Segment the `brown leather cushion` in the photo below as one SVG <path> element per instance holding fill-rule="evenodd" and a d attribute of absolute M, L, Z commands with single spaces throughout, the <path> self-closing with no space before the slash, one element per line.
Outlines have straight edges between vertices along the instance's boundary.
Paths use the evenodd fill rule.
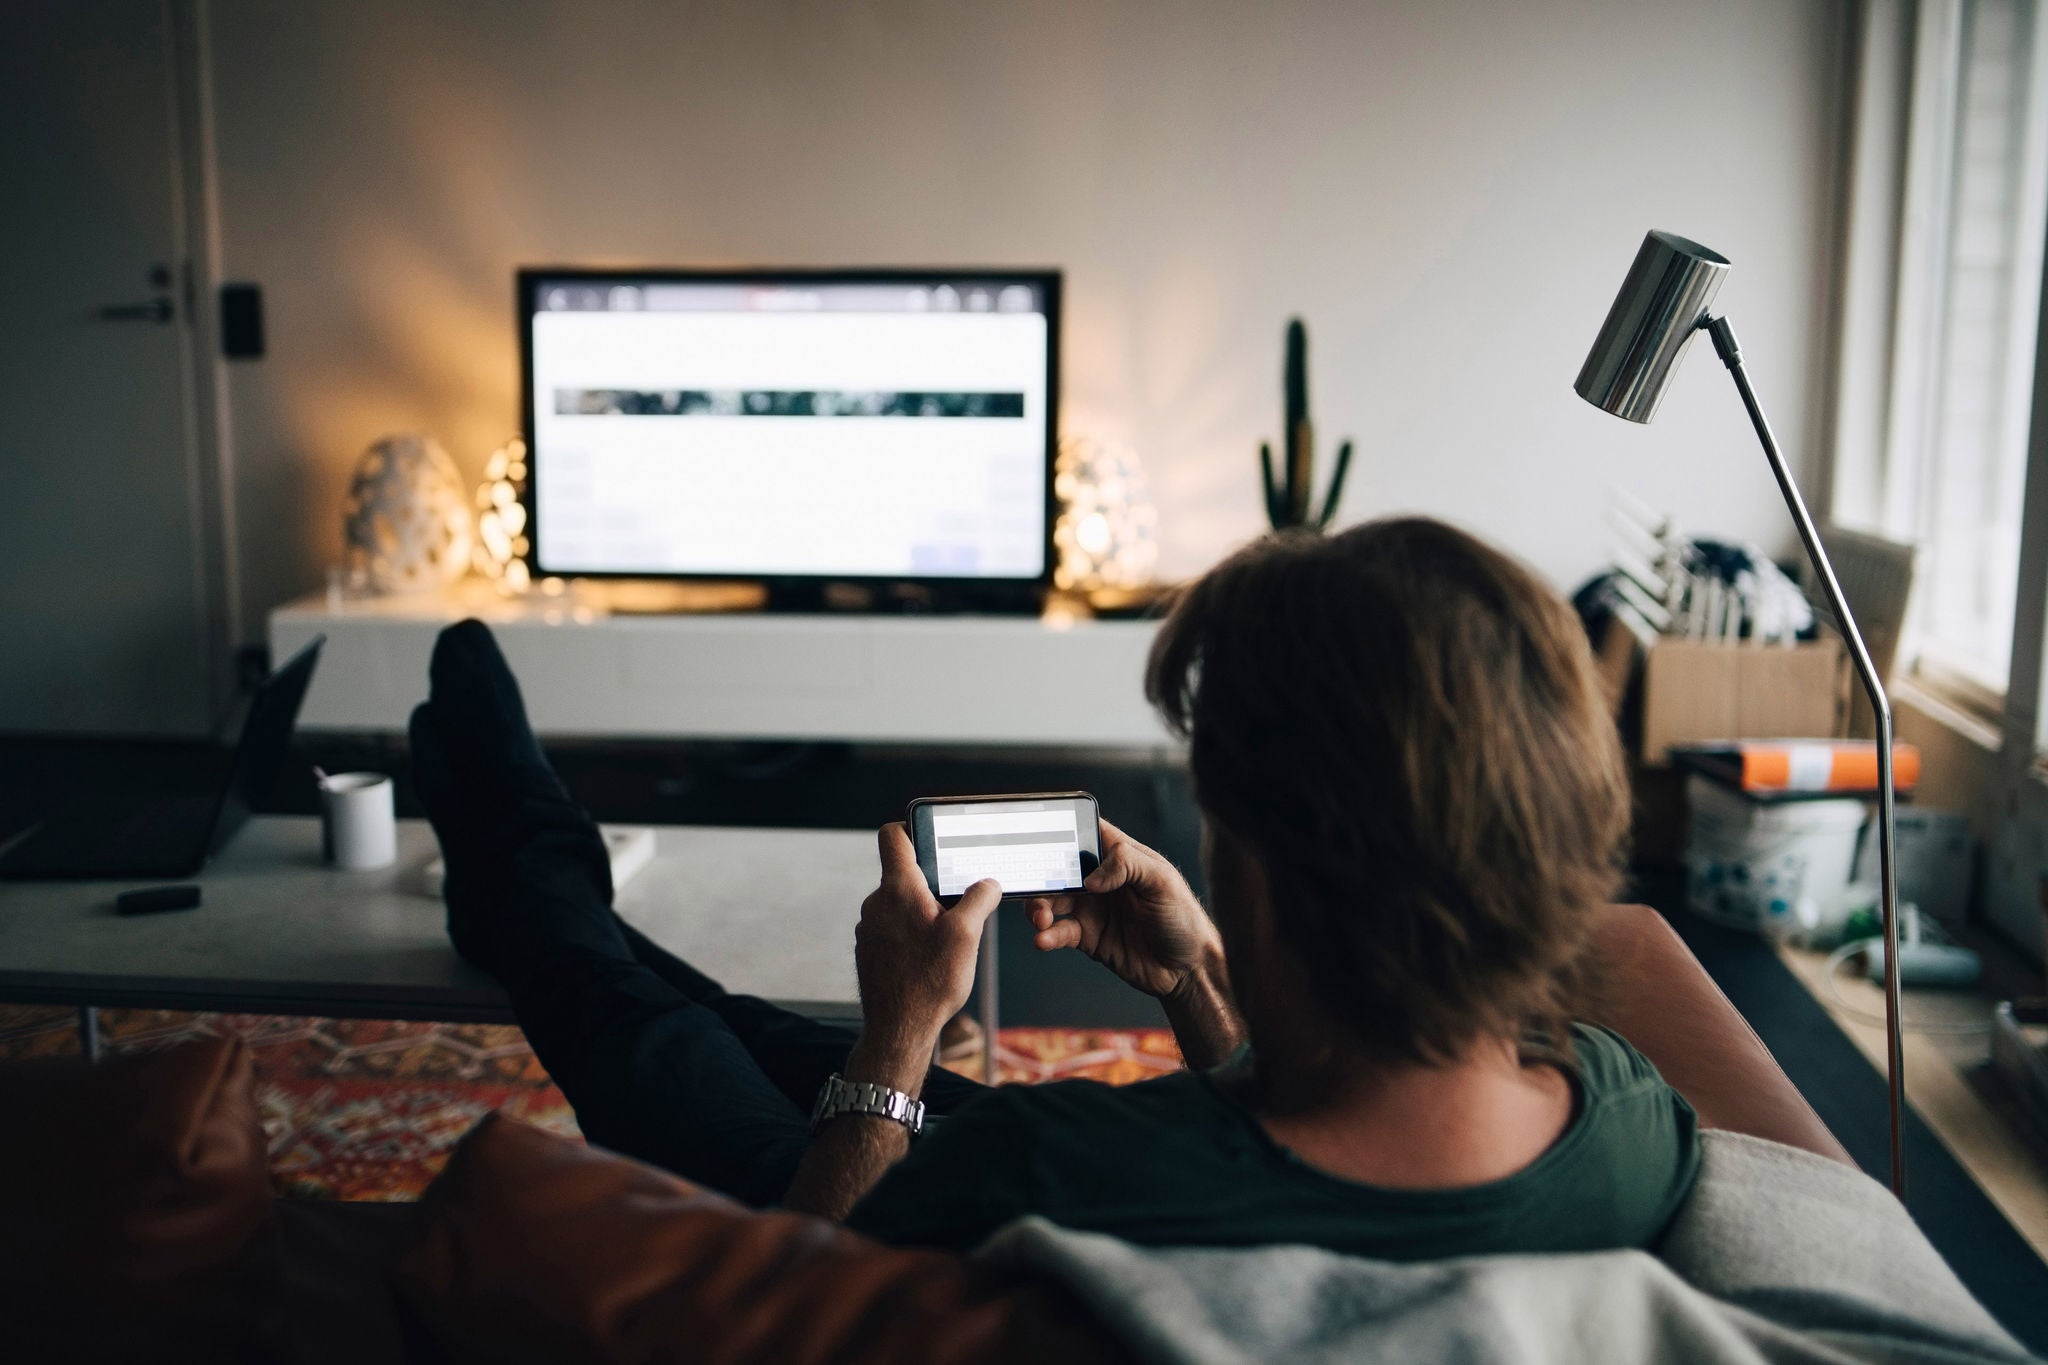
<path fill-rule="evenodd" d="M 424 1240 L 400 1265 L 400 1288 L 443 1348 L 458 1360 L 541 1361 L 846 1362 L 1056 1361 L 1063 1365 L 1128 1359 L 1080 1306 L 1052 1286 L 1003 1280 L 956 1255 L 888 1249 L 818 1220 L 784 1213 L 754 1213 L 664 1173 L 495 1116 L 468 1136 L 429 1193 Z"/>
<path fill-rule="evenodd" d="M 25 1360 L 219 1361 L 263 1358 L 274 1341 L 277 1274 L 264 1140 L 254 1107 L 250 1055 L 240 1040 L 207 1040 L 92 1067 L 70 1062 L 29 1063 L 0 1073 L 0 1274 L 0 1355 Z"/>
<path fill-rule="evenodd" d="M 1645 905 L 1616 905 L 1604 909 L 1590 960 L 1593 979 L 1584 1014 L 1627 1038 L 1694 1107 L 1704 1127 L 1734 1131 L 1773 1140 L 1853 1165 L 1853 1160 L 1812 1109 L 1741 1014 L 1732 1005 L 1662 915 Z"/>

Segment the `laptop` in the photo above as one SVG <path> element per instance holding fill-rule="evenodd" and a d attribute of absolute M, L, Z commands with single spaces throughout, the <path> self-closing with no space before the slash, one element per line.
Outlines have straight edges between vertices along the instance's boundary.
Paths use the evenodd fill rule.
<path fill-rule="evenodd" d="M 0 878 L 158 879 L 188 877 L 195 872 L 245 824 L 255 804 L 269 794 L 288 756 L 295 724 L 325 636 L 313 640 L 261 684 L 253 697 L 232 755 L 221 755 L 218 762 L 183 766 L 169 777 L 172 792 L 144 797 L 98 795 L 88 807 L 61 811 L 31 829 L 0 855 Z"/>

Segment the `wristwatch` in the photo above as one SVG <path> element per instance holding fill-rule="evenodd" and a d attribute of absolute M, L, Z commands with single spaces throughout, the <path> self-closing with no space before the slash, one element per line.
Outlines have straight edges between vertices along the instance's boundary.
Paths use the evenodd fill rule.
<path fill-rule="evenodd" d="M 905 1126 L 915 1138 L 925 1127 L 925 1104 L 902 1091 L 873 1083 L 849 1081 L 835 1073 L 822 1086 L 813 1109 L 810 1126 L 813 1132 L 830 1119 L 846 1113 L 860 1114 L 892 1120 Z"/>

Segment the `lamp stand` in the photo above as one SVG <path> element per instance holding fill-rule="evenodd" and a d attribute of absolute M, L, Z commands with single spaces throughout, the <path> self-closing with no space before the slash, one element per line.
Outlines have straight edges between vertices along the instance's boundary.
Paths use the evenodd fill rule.
<path fill-rule="evenodd" d="M 1903 1142 L 1904 1101 L 1898 911 L 1894 858 L 1893 718 L 1888 698 L 1811 518 L 1748 379 L 1735 333 L 1724 317 L 1706 317 L 1701 322 L 1736 385 L 1851 657 L 1875 715 L 1879 795 L 1879 848 L 1884 952 L 1883 977 L 1887 1039 L 1891 1188 L 1902 1201 L 1905 1194 L 1905 1166 Z"/>

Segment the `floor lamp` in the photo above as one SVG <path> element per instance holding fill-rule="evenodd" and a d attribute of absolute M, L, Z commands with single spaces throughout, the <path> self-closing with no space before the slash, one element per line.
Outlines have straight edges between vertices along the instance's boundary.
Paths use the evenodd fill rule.
<path fill-rule="evenodd" d="M 1898 910 L 1894 865 L 1893 721 L 1888 699 L 1811 518 L 1747 376 L 1732 326 L 1709 309 L 1731 265 L 1725 257 L 1688 239 L 1653 230 L 1646 237 L 1574 385 L 1576 392 L 1598 408 L 1631 421 L 1648 424 L 1694 333 L 1705 330 L 1736 385 L 1875 714 L 1879 794 L 1879 834 L 1892 1190 L 1903 1200 L 1905 1190 L 1903 1139 L 1904 1089 L 1900 1003 Z"/>

